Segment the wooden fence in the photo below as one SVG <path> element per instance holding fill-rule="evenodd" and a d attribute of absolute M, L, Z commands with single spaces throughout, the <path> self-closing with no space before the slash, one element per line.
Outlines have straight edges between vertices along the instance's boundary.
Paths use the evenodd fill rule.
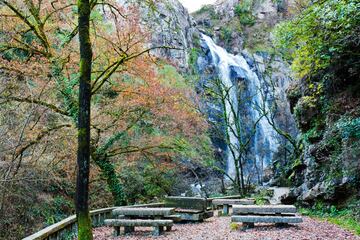
<path fill-rule="evenodd" d="M 23 239 L 24 240 L 71 240 L 76 235 L 77 231 L 77 226 L 76 217 L 77 216 L 73 215 L 57 223 L 47 227 L 38 232 L 34 233 L 34 234 Z M 111 218 L 111 214 L 113 209 L 118 207 L 109 207 L 111 208 L 106 208 L 90 211 L 90 214 L 92 221 L 94 227 L 100 227 L 104 225 L 104 220 Z M 135 205 L 129 207 L 160 207 L 164 206 L 164 203 L 154 203 L 150 204 Z M 226 199 L 239 198 L 239 195 L 235 195 L 233 196 L 222 197 L 210 198 L 208 200 L 210 206 L 213 199 Z"/>
<path fill-rule="evenodd" d="M 69 240 L 76 236 L 77 230 L 77 226 L 76 217 L 77 216 L 73 215 L 55 224 L 49 226 L 34 234 L 23 239 L 24 240 Z M 112 210 L 117 207 L 109 207 L 111 208 L 106 208 L 90 211 L 90 214 L 92 221 L 94 227 L 99 227 L 104 225 L 104 220 L 111 217 Z M 135 205 L 129 207 L 160 207 L 164 205 L 163 203 L 155 203 L 151 204 Z"/>

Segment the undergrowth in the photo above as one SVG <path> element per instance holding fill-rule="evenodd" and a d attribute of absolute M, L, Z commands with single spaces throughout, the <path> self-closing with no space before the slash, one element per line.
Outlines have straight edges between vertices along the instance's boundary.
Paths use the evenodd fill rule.
<path fill-rule="evenodd" d="M 321 203 L 317 203 L 311 208 L 300 208 L 299 212 L 303 215 L 316 218 L 327 221 L 334 224 L 338 225 L 343 228 L 351 231 L 360 236 L 360 224 L 359 217 L 353 207 L 356 209 L 359 202 L 345 209 L 339 209 L 334 206 L 330 206 L 328 207 Z"/>

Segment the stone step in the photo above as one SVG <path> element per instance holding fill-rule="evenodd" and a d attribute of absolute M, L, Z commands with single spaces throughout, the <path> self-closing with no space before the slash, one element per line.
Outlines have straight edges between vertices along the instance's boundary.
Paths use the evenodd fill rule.
<path fill-rule="evenodd" d="M 232 222 L 255 223 L 300 223 L 302 222 L 302 218 L 298 216 L 266 216 L 248 215 L 244 216 L 240 215 L 235 215 L 231 217 Z"/>
<path fill-rule="evenodd" d="M 105 220 L 105 225 L 110 226 L 127 226 L 131 227 L 140 226 L 149 227 L 168 226 L 173 226 L 173 221 L 171 220 L 158 220 L 140 219 L 109 219 Z"/>
<path fill-rule="evenodd" d="M 175 213 L 175 208 L 131 208 L 122 207 L 115 209 L 112 211 L 112 215 L 115 216 L 121 215 L 130 216 L 166 216 L 171 215 Z"/>
<path fill-rule="evenodd" d="M 233 205 L 233 215 L 250 214 L 280 214 L 284 213 L 289 214 L 295 214 L 297 211 L 295 206 L 291 205 Z"/>

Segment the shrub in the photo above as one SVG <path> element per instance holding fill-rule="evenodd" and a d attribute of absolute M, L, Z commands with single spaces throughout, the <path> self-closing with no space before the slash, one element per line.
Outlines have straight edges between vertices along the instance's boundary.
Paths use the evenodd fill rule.
<path fill-rule="evenodd" d="M 243 0 L 245 1 L 241 1 L 239 4 L 235 6 L 235 10 L 234 11 L 235 13 L 239 18 L 241 24 L 247 26 L 251 26 L 255 24 L 255 18 L 252 14 L 252 4 L 253 6 L 252 0 Z"/>
<path fill-rule="evenodd" d="M 312 5 L 291 21 L 284 22 L 278 25 L 274 31 L 275 39 L 275 45 L 282 50 L 285 56 L 289 59 L 293 60 L 292 67 L 295 72 L 301 77 L 327 69 L 330 65 L 335 66 L 339 64 L 344 65 L 342 69 L 357 69 L 353 64 L 359 65 L 358 59 L 359 51 L 358 43 L 360 39 L 360 13 L 359 9 L 360 5 L 357 0 L 330 0 L 328 1 L 318 1 Z"/>
<path fill-rule="evenodd" d="M 230 226 L 231 231 L 237 231 L 239 229 L 239 225 L 236 223 L 231 223 Z"/>
<path fill-rule="evenodd" d="M 353 231 L 355 234 L 360 235 L 360 224 L 359 220 L 355 214 L 353 214 L 357 212 L 355 211 L 358 207 L 359 202 L 354 203 L 354 209 L 351 208 L 352 204 L 349 204 L 350 208 L 340 209 L 335 206 L 331 205 L 330 206 L 326 205 L 322 202 L 318 202 L 311 208 L 304 208 L 300 209 L 301 214 L 307 216 L 319 218 L 324 219 L 332 223 L 340 226 L 343 228 Z"/>
<path fill-rule="evenodd" d="M 340 130 L 342 137 L 347 140 L 353 138 L 360 140 L 360 118 L 352 118 L 354 119 L 347 117 L 340 119 L 336 124 L 336 128 Z"/>

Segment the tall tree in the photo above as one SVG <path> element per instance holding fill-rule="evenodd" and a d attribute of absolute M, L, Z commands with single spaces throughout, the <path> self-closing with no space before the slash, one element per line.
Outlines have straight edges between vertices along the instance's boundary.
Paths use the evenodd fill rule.
<path fill-rule="evenodd" d="M 92 239 L 91 222 L 88 205 L 89 187 L 90 159 L 90 132 L 91 80 L 92 52 L 92 48 L 90 38 L 90 18 L 91 8 L 89 0 L 78 0 L 78 26 L 79 32 L 80 54 L 79 104 L 78 123 L 78 145 L 77 160 L 78 168 L 77 175 L 76 198 L 76 213 L 78 225 L 78 240 L 88 240 Z"/>
<path fill-rule="evenodd" d="M 213 123 L 213 129 L 215 133 L 221 136 L 224 135 L 224 139 L 228 147 L 230 156 L 231 156 L 235 169 L 234 176 L 229 175 L 226 171 L 215 166 L 215 169 L 223 173 L 233 184 L 239 194 L 247 194 L 246 182 L 246 178 L 250 179 L 252 177 L 251 171 L 255 171 L 259 172 L 256 160 L 253 161 L 254 165 L 249 173 L 244 169 L 249 168 L 249 160 L 247 156 L 252 141 L 256 133 L 258 125 L 264 116 L 261 112 L 254 120 L 244 117 L 243 109 L 250 108 L 257 110 L 255 105 L 257 105 L 256 100 L 252 97 L 243 96 L 243 86 L 233 84 L 227 87 L 219 78 L 215 78 L 212 83 L 205 91 L 206 97 L 218 102 L 222 110 L 216 117 L 221 120 L 224 124 Z M 236 101 L 233 100 L 232 95 L 232 91 L 236 91 Z"/>
<path fill-rule="evenodd" d="M 158 164 L 169 166 L 170 160 L 178 160 L 180 154 L 187 153 L 192 160 L 204 158 L 196 154 L 204 142 L 196 139 L 206 132 L 206 122 L 194 107 L 196 105 L 195 94 L 173 67 L 163 62 L 154 64 L 156 58 L 148 54 L 153 48 L 172 48 L 168 46 L 148 47 L 152 30 L 140 25 L 141 20 L 138 8 L 131 5 L 126 7 L 114 0 L 90 1 L 91 14 L 95 17 L 91 20 L 90 33 L 92 55 L 91 70 L 91 137 L 90 146 L 91 164 L 89 197 L 95 191 L 97 196 L 111 192 L 116 206 L 126 204 L 124 181 L 118 176 L 125 167 L 137 161 L 150 158 Z M 41 1 L 33 6 L 30 1 L 6 1 L 4 6 L 0 4 L 0 19 L 8 24 L 0 25 L 0 31 L 4 33 L 0 40 L 0 69 L 7 73 L 0 76 L 0 115 L 8 121 L 0 122 L 8 131 L 1 135 L 0 142 L 7 149 L 5 157 L 0 159 L 0 163 L 6 162 L 4 171 L 0 169 L 0 187 L 8 190 L 0 193 L 0 216 L 12 203 L 12 197 L 16 195 L 15 187 L 12 183 L 14 178 L 27 179 L 27 171 L 32 171 L 28 164 L 39 170 L 56 175 L 55 181 L 76 182 L 73 169 L 77 152 L 77 142 L 79 104 L 78 100 L 79 64 L 80 49 L 79 42 L 75 37 L 79 32 L 77 15 L 73 12 L 76 2 L 69 0 L 53 2 Z M 99 193 L 94 189 L 100 186 L 103 191 Z M 12 110 L 14 106 L 22 106 L 16 110 Z M 27 184 L 26 180 L 22 180 L 21 184 Z M 16 190 L 21 192 L 21 186 Z"/>

